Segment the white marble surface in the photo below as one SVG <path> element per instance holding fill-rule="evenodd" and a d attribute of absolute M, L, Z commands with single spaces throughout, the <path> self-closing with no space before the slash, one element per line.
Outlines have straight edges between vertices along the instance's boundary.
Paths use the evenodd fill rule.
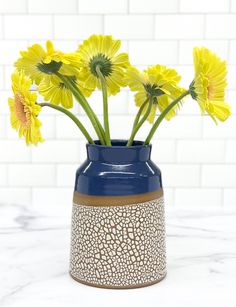
<path fill-rule="evenodd" d="M 0 307 L 105 307 L 109 306 L 116 307 L 170 306 L 181 307 L 236 307 L 236 209 L 209 209 L 199 208 L 190 210 L 169 208 L 166 210 L 167 232 L 168 271 L 167 278 L 160 283 L 150 287 L 131 290 L 110 290 L 94 288 L 82 285 L 72 280 L 68 274 L 70 227 L 70 207 L 59 208 L 54 212 L 42 207 L 42 210 L 34 210 L 18 205 L 0 205 Z"/>

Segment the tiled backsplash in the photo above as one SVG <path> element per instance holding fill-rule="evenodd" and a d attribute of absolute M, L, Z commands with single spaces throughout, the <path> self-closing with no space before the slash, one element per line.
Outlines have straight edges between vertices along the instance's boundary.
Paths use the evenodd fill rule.
<path fill-rule="evenodd" d="M 141 68 L 147 65 L 159 63 L 174 67 L 183 75 L 182 85 L 187 87 L 193 78 L 192 55 L 192 48 L 196 45 L 209 47 L 228 61 L 228 100 L 232 107 L 232 116 L 226 123 L 216 126 L 208 116 L 200 116 L 199 108 L 193 100 L 187 99 L 178 117 L 164 123 L 156 134 L 153 143 L 153 159 L 162 169 L 166 201 L 168 205 L 211 206 L 235 205 L 236 195 L 236 32 L 236 0 L 115 0 L 0 0 L 0 203 L 25 203 L 36 206 L 66 205 L 71 203 L 75 171 L 85 156 L 85 142 L 75 125 L 66 118 L 50 110 L 43 110 L 42 114 L 44 143 L 34 147 L 26 147 L 23 140 L 18 140 L 17 134 L 10 128 L 7 99 L 10 94 L 10 76 L 13 69 L 12 64 L 17 57 L 20 50 L 35 42 L 43 43 L 48 39 L 52 39 L 57 47 L 67 51 L 75 49 L 80 41 L 93 33 L 111 34 L 123 42 L 122 49 L 129 52 L 131 62 Z M 111 133 L 113 138 L 127 138 L 136 110 L 132 96 L 125 88 L 120 94 L 110 99 Z M 89 99 L 97 114 L 102 115 L 101 94 L 97 92 Z M 75 101 L 74 111 L 89 126 L 88 121 Z M 140 132 L 139 138 L 143 139 L 151 127 L 147 123 Z"/>

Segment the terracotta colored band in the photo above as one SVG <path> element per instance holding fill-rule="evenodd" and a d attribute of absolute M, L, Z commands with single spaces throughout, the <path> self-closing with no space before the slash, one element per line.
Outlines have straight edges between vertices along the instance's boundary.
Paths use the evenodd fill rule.
<path fill-rule="evenodd" d="M 73 202 L 76 204 L 82 205 L 102 207 L 107 206 L 120 206 L 136 204 L 145 202 L 157 199 L 163 196 L 163 191 L 164 190 L 160 189 L 159 190 L 142 194 L 138 194 L 125 196 L 102 196 L 90 195 L 82 194 L 78 192 L 74 192 Z"/>

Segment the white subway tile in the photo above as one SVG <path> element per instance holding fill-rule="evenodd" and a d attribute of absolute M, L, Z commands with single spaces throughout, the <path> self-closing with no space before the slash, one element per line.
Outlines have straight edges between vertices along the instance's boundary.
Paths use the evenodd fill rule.
<path fill-rule="evenodd" d="M 236 101 L 236 90 L 228 90 L 227 93 L 226 101 L 231 105 L 231 113 L 234 115 L 236 115 L 236 104 L 233 102 Z"/>
<path fill-rule="evenodd" d="M 120 89 L 122 90 L 115 96 L 109 96 L 108 101 L 109 114 L 111 118 L 113 115 L 126 114 L 128 109 L 128 90 L 124 90 Z M 89 103 L 92 108 L 97 115 L 102 115 L 103 113 L 102 92 L 100 91 L 94 91 L 92 95 L 88 98 Z M 86 113 L 82 110 L 81 114 L 85 114 Z"/>
<path fill-rule="evenodd" d="M 0 150 L 0 161 L 3 162 L 30 162 L 31 158 L 31 147 L 26 145 L 24 141 L 16 140 L 17 141 L 9 140 L 0 140 L 0 148 L 2 148 L 2 150 Z"/>
<path fill-rule="evenodd" d="M 184 188 L 182 189 L 180 188 L 175 190 L 175 204 L 178 206 L 188 207 L 195 206 L 195 207 L 200 206 L 218 206 L 218 208 L 221 204 L 221 196 L 222 192 L 221 189 L 216 189 L 194 188 Z"/>
<path fill-rule="evenodd" d="M 231 10 L 232 12 L 236 12 L 236 0 L 231 0 Z"/>
<path fill-rule="evenodd" d="M 236 62 L 236 41 L 234 40 L 233 40 L 229 42 L 229 58 L 228 60 L 229 64 L 234 64 L 235 66 Z"/>
<path fill-rule="evenodd" d="M 178 12 L 178 0 L 170 0 L 166 1 L 160 0 L 145 0 L 145 2 L 142 0 L 131 0 L 129 1 L 130 5 L 130 12 L 133 13 L 157 13 L 155 14 L 163 13 Z"/>
<path fill-rule="evenodd" d="M 78 16 L 68 15 L 58 15 L 60 16 L 55 16 L 55 38 L 58 39 L 75 39 L 79 40 L 84 39 L 91 35 L 95 33 L 99 34 L 102 33 L 102 17 L 98 15 L 91 16 L 87 16 L 83 15 L 84 16 L 76 15 Z"/>
<path fill-rule="evenodd" d="M 236 140 L 230 140 L 226 142 L 226 162 L 236 162 Z"/>
<path fill-rule="evenodd" d="M 174 189 L 164 187 L 164 200 L 165 206 L 166 208 L 170 206 L 173 206 L 175 204 L 174 199 Z"/>
<path fill-rule="evenodd" d="M 9 166 L 9 185 L 12 186 L 20 187 L 25 186 L 25 187 L 38 186 L 53 186 L 55 183 L 55 167 L 51 165 L 43 165 L 17 164 L 14 165 L 12 164 L 10 165 Z"/>
<path fill-rule="evenodd" d="M 55 163 L 70 163 L 77 162 L 79 157 L 78 156 L 79 149 L 78 148 L 78 142 L 76 141 L 67 140 L 63 141 L 56 141 L 52 140 L 54 141 L 45 141 L 44 143 L 40 144 L 36 147 L 32 148 L 32 161 L 38 163 L 36 162 Z"/>
<path fill-rule="evenodd" d="M 168 15 L 157 15 L 155 19 L 155 38 L 160 39 L 202 39 L 204 34 L 204 17 L 201 15 L 175 15 L 172 14 Z"/>
<path fill-rule="evenodd" d="M 228 41 L 226 40 L 215 40 L 211 41 L 205 40 L 191 40 L 189 41 L 180 41 L 179 50 L 179 63 L 182 64 L 189 64 L 193 65 L 193 49 L 196 45 L 196 47 L 200 47 L 204 46 L 208 48 L 213 52 L 215 53 L 223 59 L 227 59 L 228 47 Z"/>
<path fill-rule="evenodd" d="M 28 7 L 29 13 L 50 14 L 58 14 L 62 13 L 65 14 L 72 13 L 76 13 L 77 9 L 77 0 L 42 0 L 38 1 L 32 0 L 28 0 Z"/>
<path fill-rule="evenodd" d="M 200 109 L 198 103 L 189 96 L 184 100 L 184 102 L 183 104 L 178 111 L 178 116 L 183 115 L 192 115 L 201 116 L 200 111 Z"/>
<path fill-rule="evenodd" d="M 177 116 L 168 121 L 164 120 L 158 128 L 154 136 L 154 139 L 163 138 L 193 138 L 197 138 L 201 137 L 202 125 L 202 120 L 201 116 Z"/>
<path fill-rule="evenodd" d="M 204 116 L 203 125 L 203 135 L 205 138 L 224 139 L 236 138 L 236 116 L 232 115 L 223 123 L 219 122 L 217 126 L 212 119 L 208 116 Z"/>
<path fill-rule="evenodd" d="M 193 65 L 178 65 L 176 66 L 171 67 L 175 69 L 181 77 L 180 83 L 179 83 L 181 87 L 188 88 L 194 77 L 194 69 Z M 190 101 L 190 96 L 186 97 L 185 98 L 183 102 Z M 197 103 L 192 101 L 193 104 L 195 104 Z M 184 108 L 185 103 L 184 103 L 183 108 Z"/>
<path fill-rule="evenodd" d="M 111 16 L 107 15 L 106 17 L 105 15 L 105 34 L 111 34 L 115 37 L 121 39 L 149 39 L 153 38 L 153 22 L 154 24 L 153 16 L 149 15 L 127 15 Z"/>
<path fill-rule="evenodd" d="M 125 115 L 121 116 L 116 115 L 118 116 L 113 115 L 112 119 L 110 121 L 110 130 L 111 138 L 114 139 L 128 139 L 130 135 L 132 126 L 133 124 L 133 120 L 134 120 L 133 116 L 129 116 Z"/>
<path fill-rule="evenodd" d="M 227 67 L 228 71 L 228 75 L 227 78 L 228 84 L 227 88 L 230 90 L 235 90 L 236 88 L 236 84 L 235 80 L 236 76 L 236 65 L 229 65 Z"/>
<path fill-rule="evenodd" d="M 79 150 L 79 164 L 83 163 L 87 158 L 86 143 L 85 141 L 80 141 Z"/>
<path fill-rule="evenodd" d="M 212 164 L 210 163 L 224 162 L 224 141 L 212 140 L 179 140 L 177 144 L 177 161 L 181 163 L 207 163 Z"/>
<path fill-rule="evenodd" d="M 5 66 L 3 70 L 2 69 L 2 74 L 0 71 L 0 79 L 4 78 L 4 90 L 8 90 L 11 94 L 10 97 L 12 97 L 12 93 L 11 91 L 12 85 L 11 80 L 11 76 L 14 70 L 14 67 L 12 62 L 12 65 L 8 66 Z"/>
<path fill-rule="evenodd" d="M 148 65 L 163 64 L 161 65 L 177 64 L 178 60 L 178 50 L 177 41 L 166 41 L 162 42 L 154 41 L 131 41 L 129 45 L 129 50 L 130 60 L 132 64 L 141 65 Z"/>
<path fill-rule="evenodd" d="M 6 136 L 6 127 L 7 119 L 9 119 L 5 116 L 1 116 L 0 114 L 0 138 L 5 138 Z"/>
<path fill-rule="evenodd" d="M 128 114 L 132 115 L 133 117 L 134 119 L 134 117 L 138 111 L 138 107 L 135 105 L 134 96 L 135 92 L 128 91 Z"/>
<path fill-rule="evenodd" d="M 6 165 L 0 165 L 0 185 L 2 186 L 7 185 L 8 175 L 8 170 Z M 0 199 L 1 201 L 1 197 Z"/>
<path fill-rule="evenodd" d="M 22 50 L 26 49 L 27 43 L 27 41 L 7 41 L 1 40 L 0 43 L 0 64 L 7 65 L 5 64 L 12 65 L 17 60 L 20 55 L 19 52 Z"/>
<path fill-rule="evenodd" d="M 180 12 L 202 13 L 212 13 L 219 12 L 217 13 L 228 12 L 229 10 L 230 4 L 230 0 L 213 0 L 215 1 L 209 0 L 197 0 L 199 1 L 191 0 L 180 0 Z"/>
<path fill-rule="evenodd" d="M 61 188 L 33 188 L 32 191 L 32 205 L 36 208 L 45 212 L 45 208 L 49 207 L 50 210 L 51 205 L 53 210 L 54 215 L 57 215 L 57 210 L 60 210 L 59 206 L 63 206 L 63 209 L 67 208 L 65 212 L 71 212 L 71 208 L 73 199 L 73 189 L 69 188 L 65 188 L 59 187 Z"/>
<path fill-rule="evenodd" d="M 51 115 L 43 115 L 41 114 L 40 113 L 39 118 L 42 124 L 41 129 L 40 128 L 43 137 L 45 140 L 50 139 L 56 138 L 55 137 L 55 117 Z"/>
<path fill-rule="evenodd" d="M 3 115 L 9 115 L 9 111 L 8 98 L 12 96 L 12 92 L 10 91 L 6 91 L 2 90 L 1 92 L 0 90 L 0 102 L 1 100 L 0 107 L 0 114 Z"/>
<path fill-rule="evenodd" d="M 164 188 L 165 187 L 173 187 L 171 188 L 180 187 L 196 187 L 199 185 L 200 179 L 200 167 L 196 165 L 187 165 L 165 164 L 161 164 L 160 167 L 162 174 L 162 179 Z"/>
<path fill-rule="evenodd" d="M 0 170 L 0 203 L 31 204 L 31 186 L 32 188 L 32 205 L 38 210 L 54 211 L 60 204 L 60 213 L 70 215 L 70 210 L 64 209 L 72 203 L 73 189 L 76 169 L 86 158 L 85 139 L 74 123 L 67 118 L 48 108 L 43 109 L 39 117 L 43 124 L 41 129 L 45 142 L 35 147 L 26 147 L 24 140 L 18 140 L 18 133 L 11 128 L 9 118 L 8 97 L 12 96 L 10 76 L 13 70 L 13 64 L 19 55 L 19 51 L 26 49 L 28 44 L 37 43 L 45 45 L 45 40 L 54 38 L 55 47 L 67 52 L 74 51 L 83 40 L 93 33 L 101 33 L 112 34 L 115 38 L 124 40 L 120 51 L 129 51 L 131 63 L 143 69 L 147 65 L 162 64 L 175 68 L 182 77 L 181 86 L 188 87 L 194 76 L 192 53 L 193 46 L 205 46 L 224 59 L 228 59 L 228 87 L 227 100 L 232 106 L 233 115 L 224 123 L 219 123 L 217 127 L 209 116 L 201 117 L 197 102 L 188 97 L 179 112 L 179 116 L 169 121 L 164 121 L 158 129 L 153 140 L 152 159 L 162 171 L 166 205 L 189 206 L 207 206 L 234 205 L 236 200 L 236 183 L 235 179 L 236 163 L 236 111 L 234 104 L 236 97 L 236 45 L 234 29 L 236 24 L 235 14 L 228 14 L 230 0 L 221 1 L 201 0 L 170 0 L 166 1 L 156 0 L 124 0 L 116 1 L 100 0 L 52 0 L 48 1 L 20 0 L 2 0 L 0 4 L 0 102 Z M 125 88 L 117 96 L 109 98 L 109 106 L 111 133 L 112 138 L 129 138 L 135 114 L 138 110 L 133 101 L 133 93 L 129 93 Z M 97 91 L 87 100 L 103 123 L 101 93 Z M 72 110 L 85 125 L 93 138 L 97 138 L 90 122 L 76 101 Z M 144 140 L 151 128 L 150 123 L 145 123 L 135 138 Z M 231 0 L 231 11 L 236 13 L 236 0 Z M 154 37 L 163 41 L 154 40 Z"/>
<path fill-rule="evenodd" d="M 0 67 L 0 80 L 1 84 L 0 82 L 0 88 L 1 90 L 5 89 L 5 85 L 4 74 L 4 67 Z"/>
<path fill-rule="evenodd" d="M 30 188 L 19 188 L 13 187 L 15 188 L 5 187 L 6 188 L 1 187 L 0 190 L 0 202 L 5 204 L 9 204 L 26 205 L 31 205 L 31 192 Z"/>
<path fill-rule="evenodd" d="M 34 15 L 21 15 L 17 16 L 13 15 L 6 15 L 4 21 L 4 34 L 7 39 L 52 39 L 52 20 L 51 16 L 47 16 L 41 15 L 42 16 Z"/>
<path fill-rule="evenodd" d="M 0 13 L 4 14 L 19 13 L 26 13 L 27 11 L 27 0 L 1 0 L 0 3 Z"/>
<path fill-rule="evenodd" d="M 96 14 L 105 14 L 122 13 L 126 13 L 127 11 L 128 3 L 127 5 L 127 0 L 112 1 L 108 0 L 98 0 L 100 1 L 94 0 L 78 0 L 79 12 L 79 13 Z"/>
<path fill-rule="evenodd" d="M 175 162 L 176 158 L 176 152 L 175 148 L 176 148 L 174 140 L 156 140 L 152 142 L 152 152 L 151 157 L 154 162 L 158 165 L 158 163 L 170 163 Z"/>
<path fill-rule="evenodd" d="M 83 135 L 80 130 L 76 125 L 70 118 L 66 116 L 60 115 L 61 116 L 56 116 L 56 137 L 59 139 L 79 139 L 83 138 Z M 81 122 L 85 127 L 83 119 L 81 119 Z"/>
<path fill-rule="evenodd" d="M 203 165 L 202 168 L 202 186 L 207 187 L 216 187 L 220 188 L 227 187 L 231 188 L 232 187 L 236 187 L 236 182 L 235 178 L 236 170 L 236 166 L 235 164 L 229 165 L 231 164 L 223 165 L 219 165 L 215 164 L 217 165 Z"/>
<path fill-rule="evenodd" d="M 231 39 L 236 38 L 235 28 L 236 26 L 236 15 L 232 14 L 215 14 L 213 15 L 207 15 L 206 20 L 206 38 L 223 39 Z"/>
<path fill-rule="evenodd" d="M 61 39 L 63 40 L 53 40 L 53 43 L 55 47 L 55 49 L 60 50 L 63 52 L 73 52 L 77 50 L 78 48 L 78 41 L 77 39 L 71 40 L 64 39 L 66 40 Z"/>
<path fill-rule="evenodd" d="M 224 196 L 223 205 L 226 206 L 234 206 L 235 208 L 236 200 L 236 190 L 235 188 L 233 189 L 224 189 Z"/>
<path fill-rule="evenodd" d="M 69 164 L 61 164 L 57 166 L 57 185 L 61 187 L 69 187 L 73 188 L 75 183 L 75 181 L 76 171 L 79 166 L 79 164 L 67 165 Z"/>

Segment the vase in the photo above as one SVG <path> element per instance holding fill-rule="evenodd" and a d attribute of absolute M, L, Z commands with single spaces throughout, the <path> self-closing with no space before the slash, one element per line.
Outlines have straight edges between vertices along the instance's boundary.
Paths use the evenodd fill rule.
<path fill-rule="evenodd" d="M 165 234 L 164 203 L 160 169 L 150 160 L 151 150 L 151 145 L 145 145 L 140 141 L 135 141 L 131 147 L 126 147 L 127 140 L 112 140 L 112 146 L 103 146 L 96 142 L 92 144 L 87 144 L 87 160 L 77 169 L 73 201 L 70 264 L 70 274 L 75 280 L 88 285 L 105 288 L 134 288 L 148 286 L 160 281 L 166 276 L 166 257 Z"/>

